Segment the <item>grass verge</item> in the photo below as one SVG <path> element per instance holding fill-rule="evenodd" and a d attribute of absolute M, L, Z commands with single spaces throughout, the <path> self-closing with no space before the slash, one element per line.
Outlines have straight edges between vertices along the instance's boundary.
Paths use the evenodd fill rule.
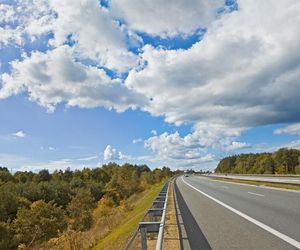
<path fill-rule="evenodd" d="M 296 184 L 277 183 L 271 182 L 256 181 L 248 180 L 242 180 L 226 178 L 210 178 L 217 181 L 219 181 L 217 180 L 230 182 L 237 183 L 248 184 L 252 185 L 261 186 L 265 186 L 279 188 L 285 189 L 300 190 L 300 185 Z"/>
<path fill-rule="evenodd" d="M 131 210 L 119 224 L 119 225 L 112 229 L 110 233 L 104 238 L 93 248 L 94 250 L 105 249 L 122 249 L 130 238 L 132 234 L 150 206 L 157 195 L 161 190 L 165 182 L 159 184 L 152 187 L 149 191 L 145 193 L 145 196 L 140 199 L 137 203 L 135 207 Z"/>

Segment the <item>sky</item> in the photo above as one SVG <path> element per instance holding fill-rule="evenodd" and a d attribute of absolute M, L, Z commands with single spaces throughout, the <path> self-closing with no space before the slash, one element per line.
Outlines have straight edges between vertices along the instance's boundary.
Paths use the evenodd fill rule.
<path fill-rule="evenodd" d="M 213 170 L 220 159 L 228 155 L 252 152 L 272 152 L 282 147 L 300 148 L 300 2 L 296 0 L 275 1 L 241 0 L 156 0 L 0 0 L 0 164 L 14 171 L 23 170 L 37 171 L 46 168 L 50 170 L 71 168 L 96 167 L 109 162 L 147 164 L 152 168 L 166 166 L 175 169 Z"/>

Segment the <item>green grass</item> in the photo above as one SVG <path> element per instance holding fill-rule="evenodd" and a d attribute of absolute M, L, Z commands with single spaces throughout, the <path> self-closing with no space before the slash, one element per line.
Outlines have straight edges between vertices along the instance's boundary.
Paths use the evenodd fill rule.
<path fill-rule="evenodd" d="M 116 227 L 104 238 L 94 247 L 95 250 L 102 249 L 118 249 L 123 244 L 123 248 L 130 237 L 137 227 L 139 223 L 152 203 L 155 198 L 161 190 L 165 182 L 162 183 L 154 186 L 146 193 L 144 197 L 142 197 L 133 210 L 130 211 L 122 221 L 121 221 L 117 227 Z"/>
<path fill-rule="evenodd" d="M 280 183 L 268 182 L 258 181 L 246 180 L 242 180 L 226 178 L 211 178 L 214 180 L 218 181 L 218 180 L 230 182 L 237 183 L 247 184 L 259 186 L 266 186 L 278 188 L 289 189 L 296 190 L 300 190 L 300 185 L 298 184 L 290 184 Z"/>

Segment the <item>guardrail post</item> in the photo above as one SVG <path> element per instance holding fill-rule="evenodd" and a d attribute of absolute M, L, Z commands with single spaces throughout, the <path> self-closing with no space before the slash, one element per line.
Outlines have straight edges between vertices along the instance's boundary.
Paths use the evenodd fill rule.
<path fill-rule="evenodd" d="M 146 228 L 142 228 L 140 229 L 141 233 L 141 249 L 143 250 L 147 250 L 147 230 Z"/>
<path fill-rule="evenodd" d="M 153 213 L 149 213 L 149 218 L 151 222 L 155 220 L 154 219 Z M 153 240 L 154 238 L 154 233 L 150 233 L 150 240 Z"/>

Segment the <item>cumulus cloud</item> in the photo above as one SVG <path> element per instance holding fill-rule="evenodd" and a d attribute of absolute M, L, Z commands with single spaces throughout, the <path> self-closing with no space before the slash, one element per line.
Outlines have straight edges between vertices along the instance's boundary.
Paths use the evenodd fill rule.
<path fill-rule="evenodd" d="M 147 45 L 143 49 L 141 60 L 145 66 L 142 70 L 132 70 L 126 80 L 126 84 L 151 100 L 151 104 L 145 109 L 154 115 L 164 115 L 169 123 L 181 124 L 185 122 L 195 122 L 203 121 L 215 124 L 225 124 L 232 127 L 249 127 L 280 122 L 290 122 L 300 118 L 299 101 L 300 54 L 296 53 L 300 39 L 300 31 L 297 26 L 300 9 L 300 4 L 298 0 L 278 1 L 265 1 L 259 4 L 254 1 L 246 0 L 239 3 L 239 10 L 225 15 L 210 26 L 202 41 L 195 43 L 190 49 L 168 50 Z"/>
<path fill-rule="evenodd" d="M 100 66 L 104 66 L 112 70 L 121 71 L 125 71 L 134 66 L 137 60 L 137 56 L 128 50 L 128 46 L 126 39 L 130 38 L 134 44 L 139 39 L 130 33 L 110 16 L 110 12 L 103 8 L 99 8 L 99 1 L 93 0 L 66 0 L 62 1 L 58 0 L 54 0 L 50 2 L 51 9 L 58 15 L 53 22 L 53 31 L 54 37 L 50 42 L 51 45 L 60 46 L 69 40 L 74 43 L 75 50 L 81 58 L 92 60 L 96 64 Z"/>
<path fill-rule="evenodd" d="M 77 106 L 82 108 L 103 107 L 110 109 L 114 108 L 118 111 L 123 111 L 129 107 L 134 108 L 138 105 L 143 105 L 144 100 L 142 96 L 134 91 L 129 89 L 118 79 L 113 80 L 106 74 L 104 70 L 96 67 L 88 66 L 76 61 L 73 57 L 74 50 L 68 46 L 64 45 L 46 53 L 38 52 L 34 52 L 30 57 L 26 55 L 22 61 L 16 61 L 12 62 L 12 74 L 5 73 L 1 75 L 2 85 L 0 92 L 0 99 L 23 92 L 21 91 L 27 91 L 31 101 L 34 101 L 45 107 L 50 111 L 54 110 L 56 104 L 63 102 L 70 106 Z"/>
<path fill-rule="evenodd" d="M 7 3 L 0 3 L 0 45 L 6 45 L 11 44 L 20 45 L 24 44 L 28 40 L 33 41 L 38 38 L 44 34 L 46 34 L 52 30 L 52 25 L 55 18 L 55 14 L 49 6 L 49 1 L 43 0 L 36 1 L 26 0 L 13 0 L 11 1 L 7 1 Z"/>
<path fill-rule="evenodd" d="M 114 0 L 109 2 L 109 6 L 114 16 L 124 21 L 129 28 L 141 32 L 145 32 L 152 35 L 165 37 L 166 36 L 175 36 L 179 34 L 187 35 L 193 32 L 199 28 L 205 27 L 216 18 L 218 9 L 224 5 L 224 1 L 220 0 L 206 0 L 198 1 L 192 0 L 184 1 L 178 0 L 172 1 L 158 0 L 160 1 L 142 0 Z"/>
<path fill-rule="evenodd" d="M 54 47 L 58 47 L 66 43 L 73 47 L 79 57 L 83 60 L 89 61 L 96 65 L 120 72 L 127 71 L 135 65 L 138 57 L 127 49 L 132 45 L 137 45 L 141 43 L 140 38 L 112 18 L 109 11 L 99 7 L 98 1 L 94 0 L 67 0 L 63 1 L 55 0 L 51 1 L 41 0 L 37 1 L 25 0 L 14 0 L 8 3 L 0 3 L 0 45 L 5 46 L 11 44 L 20 46 L 34 41 L 44 35 L 47 35 L 54 38 L 49 40 L 49 48 Z"/>
<path fill-rule="evenodd" d="M 123 155 L 122 153 L 118 151 L 110 145 L 108 145 L 105 149 L 103 155 L 104 156 L 104 160 L 119 160 L 123 159 Z"/>
<path fill-rule="evenodd" d="M 156 155 L 148 158 L 149 161 L 160 162 L 175 167 L 191 167 L 202 168 L 208 165 L 215 164 L 218 159 L 217 155 L 221 152 L 234 151 L 244 148 L 250 147 L 250 145 L 244 142 L 235 141 L 241 134 L 244 128 L 233 128 L 223 125 L 202 123 L 198 122 L 194 127 L 192 132 L 182 136 L 178 132 L 172 133 L 168 133 L 166 132 L 159 135 L 154 135 L 146 140 L 144 142 L 144 147 L 152 152 Z"/>
<path fill-rule="evenodd" d="M 274 132 L 274 134 L 285 134 L 300 135 L 300 123 L 295 123 L 297 124 L 294 124 L 287 126 L 283 128 L 276 129 Z"/>
<path fill-rule="evenodd" d="M 20 130 L 21 131 L 18 131 L 14 133 L 13 134 L 14 137 L 18 138 L 22 138 L 26 137 L 26 133 Z"/>
<path fill-rule="evenodd" d="M 155 155 L 152 161 L 162 162 L 166 164 L 170 164 L 172 166 L 187 166 L 185 165 L 194 166 L 198 166 L 200 164 L 214 160 L 214 156 L 208 153 L 201 142 L 200 138 L 196 138 L 195 134 L 188 134 L 187 136 L 181 137 L 178 132 L 171 134 L 165 132 L 165 133 L 148 138 L 144 143 L 145 148 L 150 149 Z"/>

